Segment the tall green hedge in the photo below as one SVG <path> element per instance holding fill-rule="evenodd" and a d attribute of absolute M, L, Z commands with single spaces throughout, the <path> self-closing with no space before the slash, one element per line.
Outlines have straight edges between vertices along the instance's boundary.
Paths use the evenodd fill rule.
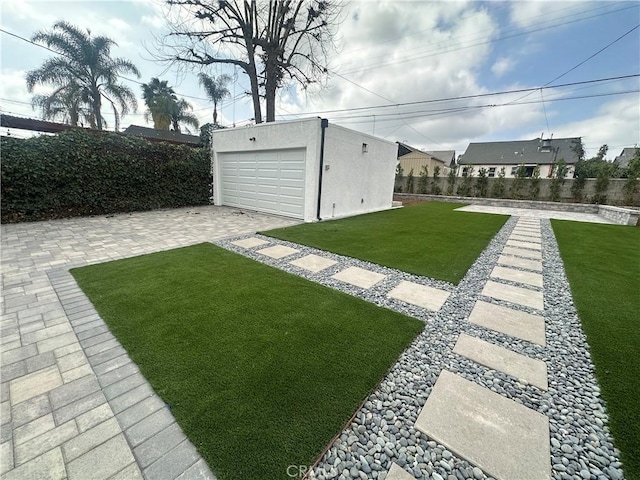
<path fill-rule="evenodd" d="M 43 136 L 27 139 L 1 138 L 1 215 L 3 223 L 37 220 L 200 205 L 208 203 L 211 189 L 209 149 L 149 142 L 145 140 L 112 133 L 94 133 L 78 129 L 51 136 Z"/>

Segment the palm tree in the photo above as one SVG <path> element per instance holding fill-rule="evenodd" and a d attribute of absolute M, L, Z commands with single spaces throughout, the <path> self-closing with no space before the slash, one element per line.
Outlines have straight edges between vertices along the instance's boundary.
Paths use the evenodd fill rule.
<path fill-rule="evenodd" d="M 143 94 L 143 98 L 148 109 L 145 113 L 145 120 L 148 121 L 150 117 L 154 124 L 154 129 L 168 130 L 172 122 L 171 113 L 177 100 L 173 89 L 169 87 L 167 81 L 161 81 L 157 78 L 152 78 L 150 82 L 142 85 Z"/>
<path fill-rule="evenodd" d="M 82 121 L 91 124 L 93 123 L 87 103 L 82 97 L 80 87 L 74 82 L 72 82 L 64 87 L 60 87 L 48 95 L 35 95 L 32 99 L 32 108 L 41 110 L 41 115 L 44 120 L 54 120 L 59 119 L 63 122 L 76 127 Z"/>
<path fill-rule="evenodd" d="M 225 85 L 232 79 L 229 75 L 224 74 L 217 77 L 210 76 L 204 73 L 200 73 L 199 76 L 200 85 L 204 88 L 207 95 L 214 104 L 213 117 L 213 122 L 216 127 L 217 125 L 217 107 L 218 103 L 231 94 Z"/>
<path fill-rule="evenodd" d="M 191 126 L 196 129 L 198 128 L 199 124 L 197 117 L 192 113 L 191 114 L 192 107 L 186 100 L 182 99 L 173 102 L 171 113 L 171 123 L 175 132 L 180 132 L 180 124 Z M 187 130 L 189 132 L 188 127 Z"/>
<path fill-rule="evenodd" d="M 38 32 L 32 37 L 32 41 L 44 43 L 47 47 L 56 51 L 61 55 L 46 60 L 40 68 L 27 73 L 27 86 L 30 93 L 37 84 L 48 84 L 63 90 L 69 88 L 72 83 L 77 84 L 77 98 L 88 105 L 89 119 L 92 127 L 102 131 L 105 122 L 101 112 L 103 99 L 111 105 L 115 118 L 115 129 L 118 130 L 121 116 L 128 114 L 131 106 L 134 111 L 138 108 L 136 98 L 131 89 L 117 82 L 120 74 L 133 74 L 139 77 L 139 72 L 136 66 L 126 59 L 110 57 L 110 48 L 117 44 L 109 38 L 102 36 L 92 37 L 90 30 L 84 31 L 64 21 L 57 21 L 50 32 L 44 31 Z"/>

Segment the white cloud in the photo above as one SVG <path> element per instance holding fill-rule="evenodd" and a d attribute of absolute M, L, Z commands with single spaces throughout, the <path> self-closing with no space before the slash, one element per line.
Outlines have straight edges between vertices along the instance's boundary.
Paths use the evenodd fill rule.
<path fill-rule="evenodd" d="M 506 73 L 512 70 L 516 63 L 511 59 L 507 57 L 499 57 L 494 63 L 491 68 L 491 70 L 496 76 L 501 77 Z"/>
<path fill-rule="evenodd" d="M 569 123 L 553 128 L 555 137 L 569 137 L 582 136 L 587 152 L 587 156 L 595 156 L 599 147 L 604 144 L 617 147 L 627 146 L 629 147 L 640 143 L 640 110 L 638 106 L 638 97 L 634 95 L 625 95 L 624 97 L 607 103 L 601 106 L 597 112 L 590 118 Z M 609 155 L 618 154 L 618 148 L 611 148 Z"/>
<path fill-rule="evenodd" d="M 516 1 L 510 2 L 510 21 L 519 27 L 528 28 L 539 27 L 548 23 L 556 23 L 560 20 L 565 19 L 570 19 L 574 15 L 589 8 L 593 8 L 594 4 L 593 0 L 554 1 L 546 0 L 535 0 L 533 1 Z"/>

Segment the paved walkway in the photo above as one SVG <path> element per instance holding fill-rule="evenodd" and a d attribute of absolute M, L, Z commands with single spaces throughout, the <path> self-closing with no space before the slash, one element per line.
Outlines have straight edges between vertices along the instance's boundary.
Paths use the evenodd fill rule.
<path fill-rule="evenodd" d="M 542 210 L 519 208 L 490 206 L 478 205 L 467 205 L 456 210 L 461 211 L 483 213 L 502 214 L 511 216 L 543 219 L 547 218 L 550 219 L 569 220 L 581 222 L 596 223 L 613 224 L 615 223 L 597 214 L 558 211 L 550 210 Z"/>
<path fill-rule="evenodd" d="M 134 256 L 299 223 L 292 220 L 222 207 L 192 208 L 2 226 L 2 316 L 0 333 L 2 341 L 0 400 L 0 473 L 3 479 L 57 479 L 214 478 L 191 444 L 184 437 L 172 417 L 104 325 L 66 272 L 70 267 Z"/>

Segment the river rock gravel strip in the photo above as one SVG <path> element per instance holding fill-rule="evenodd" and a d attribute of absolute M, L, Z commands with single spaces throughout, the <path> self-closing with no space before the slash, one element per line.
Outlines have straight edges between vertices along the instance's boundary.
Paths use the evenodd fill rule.
<path fill-rule="evenodd" d="M 400 356 L 389 372 L 315 467 L 311 479 L 384 479 L 394 462 L 416 478 L 459 480 L 490 478 L 476 466 L 459 457 L 414 428 L 415 422 L 441 371 L 445 369 L 549 417 L 552 476 L 559 480 L 599 480 L 624 478 L 621 464 L 607 425 L 608 417 L 594 373 L 587 342 L 574 306 L 555 238 L 549 220 L 540 220 L 541 228 L 544 290 L 544 312 L 480 295 L 519 218 L 513 216 L 491 241 L 458 285 L 410 274 L 378 265 L 259 235 L 237 237 L 217 242 L 220 246 L 275 267 L 424 321 L 425 329 Z M 453 349 L 460 333 L 465 333 L 545 362 L 548 370 L 549 389 L 545 391 L 454 353 Z M 547 342 L 545 347 L 470 323 L 467 319 L 477 299 L 545 317 Z M 440 310 L 435 312 L 390 298 L 386 294 L 404 280 L 447 291 L 451 294 Z M 359 288 L 332 278 L 337 272 L 353 266 L 384 274 L 385 278 L 369 289 Z M 293 260 L 312 254 L 335 260 L 337 264 L 316 273 L 289 264 Z M 296 249 L 297 253 L 278 259 L 269 258 L 256 251 L 272 245 L 283 245 Z M 230 242 L 251 237 L 261 238 L 270 244 L 248 249 L 236 246 Z M 506 280 L 492 278 L 496 283 L 515 284 Z"/>

